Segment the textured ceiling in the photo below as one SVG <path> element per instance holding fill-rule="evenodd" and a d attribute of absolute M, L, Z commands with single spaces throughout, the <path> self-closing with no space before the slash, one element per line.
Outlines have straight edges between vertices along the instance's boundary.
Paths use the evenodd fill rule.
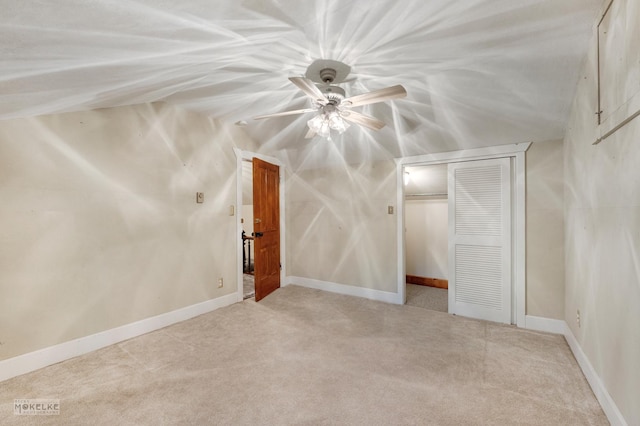
<path fill-rule="evenodd" d="M 163 100 L 230 123 L 246 119 L 245 132 L 260 144 L 261 150 L 301 167 L 341 161 L 353 162 L 526 141 L 562 138 L 579 71 L 602 0 L 368 0 L 362 1 L 228 0 L 93 0 L 0 0 L 2 11 L 0 18 L 0 117 L 4 119 Z M 255 115 L 308 107 L 308 100 L 286 77 L 304 75 L 308 65 L 316 59 L 335 59 L 351 65 L 350 81 L 342 85 L 348 96 L 401 83 L 409 93 L 406 98 L 358 109 L 388 123 L 379 133 L 354 126 L 331 141 L 303 139 L 310 114 L 259 121 L 250 120 Z"/>

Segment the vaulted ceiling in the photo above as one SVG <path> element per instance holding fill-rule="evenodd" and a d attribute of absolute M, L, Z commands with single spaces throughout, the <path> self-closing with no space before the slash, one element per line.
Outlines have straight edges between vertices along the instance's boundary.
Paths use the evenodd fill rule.
<path fill-rule="evenodd" d="M 245 131 L 268 153 L 282 156 L 300 165 L 340 161 L 354 162 L 509 143 L 562 138 L 581 65 L 603 0 L 336 0 L 310 1 L 286 0 L 71 0 L 39 1 L 3 0 L 0 21 L 0 119 L 5 119 L 157 101 L 164 101 L 228 122 L 246 121 Z M 251 116 L 310 106 L 309 101 L 287 78 L 303 74 L 315 59 L 334 59 L 352 66 L 348 81 L 342 85 L 349 96 L 402 83 L 409 95 L 403 99 L 362 107 L 360 111 L 381 119 L 388 125 L 378 132 L 354 126 L 330 142 L 318 137 L 305 141 L 306 122 L 313 114 L 254 121 Z"/>

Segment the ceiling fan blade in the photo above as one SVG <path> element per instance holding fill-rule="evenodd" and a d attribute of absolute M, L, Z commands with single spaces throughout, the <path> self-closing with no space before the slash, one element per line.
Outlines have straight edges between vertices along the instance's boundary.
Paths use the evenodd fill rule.
<path fill-rule="evenodd" d="M 373 117 L 366 115 L 353 111 L 344 111 L 341 115 L 342 118 L 347 121 L 375 130 L 379 130 L 385 126 L 385 123 Z"/>
<path fill-rule="evenodd" d="M 375 103 L 393 99 L 405 97 L 408 94 L 402 85 L 397 85 L 369 92 L 344 99 L 340 105 L 353 107 Z"/>
<path fill-rule="evenodd" d="M 316 102 L 322 105 L 326 105 L 328 101 L 322 92 L 318 88 L 313 81 L 306 78 L 300 77 L 289 77 L 289 80 L 293 83 L 299 88 L 309 97 Z"/>
<path fill-rule="evenodd" d="M 311 129 L 309 129 L 305 136 L 305 139 L 310 139 L 316 136 L 317 133 Z"/>
<path fill-rule="evenodd" d="M 315 112 L 318 110 L 314 108 L 308 108 L 306 109 L 294 110 L 281 112 L 277 113 L 269 114 L 253 117 L 254 120 L 264 119 L 268 118 L 284 116 L 292 115 L 301 114 L 309 112 Z"/>

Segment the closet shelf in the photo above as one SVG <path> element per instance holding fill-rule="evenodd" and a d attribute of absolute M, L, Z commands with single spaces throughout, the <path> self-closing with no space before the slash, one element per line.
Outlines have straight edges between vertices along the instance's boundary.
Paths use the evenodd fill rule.
<path fill-rule="evenodd" d="M 422 193 L 418 194 L 406 194 L 405 197 L 427 197 L 444 196 L 448 196 L 448 194 L 446 193 Z"/>

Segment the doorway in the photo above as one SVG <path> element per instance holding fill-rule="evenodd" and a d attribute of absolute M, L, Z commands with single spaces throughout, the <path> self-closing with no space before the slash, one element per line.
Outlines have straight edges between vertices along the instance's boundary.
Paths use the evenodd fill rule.
<path fill-rule="evenodd" d="M 405 192 L 404 202 L 405 222 L 406 271 L 406 304 L 412 306 L 448 313 L 448 191 L 447 164 L 437 164 L 422 166 L 406 167 L 403 176 Z"/>
<path fill-rule="evenodd" d="M 251 160 L 242 160 L 242 206 L 240 210 L 242 229 L 242 272 L 243 276 L 242 283 L 242 294 L 243 300 L 249 299 L 255 297 L 255 279 L 254 275 L 255 265 L 255 240 L 254 242 L 253 211 L 254 204 L 253 197 L 253 165 Z"/>
<path fill-rule="evenodd" d="M 511 292 L 512 288 L 511 255 L 512 230 L 511 225 L 511 159 L 499 158 L 446 163 L 404 168 L 408 183 L 405 192 L 405 221 L 407 228 L 406 242 L 407 304 L 474 318 L 506 323 L 511 323 Z M 436 303 L 444 296 L 446 286 L 447 305 Z M 415 284 L 441 287 L 433 290 L 421 288 Z M 412 171 L 414 182 L 410 187 Z M 424 273 L 416 276 L 413 272 Z"/>
<path fill-rule="evenodd" d="M 507 145 L 402 158 L 397 161 L 397 202 L 399 218 L 397 222 L 398 260 L 398 303 L 406 303 L 408 298 L 407 284 L 407 238 L 406 231 L 407 216 L 406 212 L 409 201 L 405 200 L 405 173 L 412 167 L 438 165 L 447 165 L 448 234 L 448 312 L 454 314 L 482 318 L 475 309 L 460 310 L 461 303 L 485 304 L 484 308 L 495 308 L 494 300 L 500 300 L 502 310 L 499 315 L 487 319 L 525 327 L 525 153 L 531 143 Z M 508 221 L 502 215 L 500 223 L 509 229 L 497 235 L 466 235 L 467 225 L 473 226 L 476 218 L 489 219 L 482 212 L 488 208 L 494 211 L 508 209 Z M 492 296 L 491 303 L 485 303 L 484 296 L 495 289 L 493 285 L 497 282 L 508 285 L 508 290 Z M 455 187 L 456 180 L 452 181 L 452 164 L 466 164 L 471 166 L 460 170 L 460 185 Z M 458 205 L 465 207 L 457 210 L 451 207 L 456 205 L 451 184 L 461 196 Z M 482 163 L 482 159 L 508 163 L 498 167 L 499 173 L 494 175 L 496 164 Z M 456 271 L 462 284 L 460 293 L 456 295 Z M 500 194 L 501 203 L 493 204 L 493 196 L 483 197 L 496 193 Z M 482 280 L 483 275 L 499 277 L 494 281 Z M 484 185 L 485 181 L 492 181 L 494 186 L 489 189 Z M 486 223 L 476 225 L 480 228 L 488 229 Z M 454 228 L 465 232 L 452 233 L 452 223 Z M 455 217 L 463 220 L 457 228 Z M 509 185 L 503 185 L 505 177 Z M 501 262 L 507 258 L 507 265 Z M 503 238 L 508 238 L 508 245 Z"/>

